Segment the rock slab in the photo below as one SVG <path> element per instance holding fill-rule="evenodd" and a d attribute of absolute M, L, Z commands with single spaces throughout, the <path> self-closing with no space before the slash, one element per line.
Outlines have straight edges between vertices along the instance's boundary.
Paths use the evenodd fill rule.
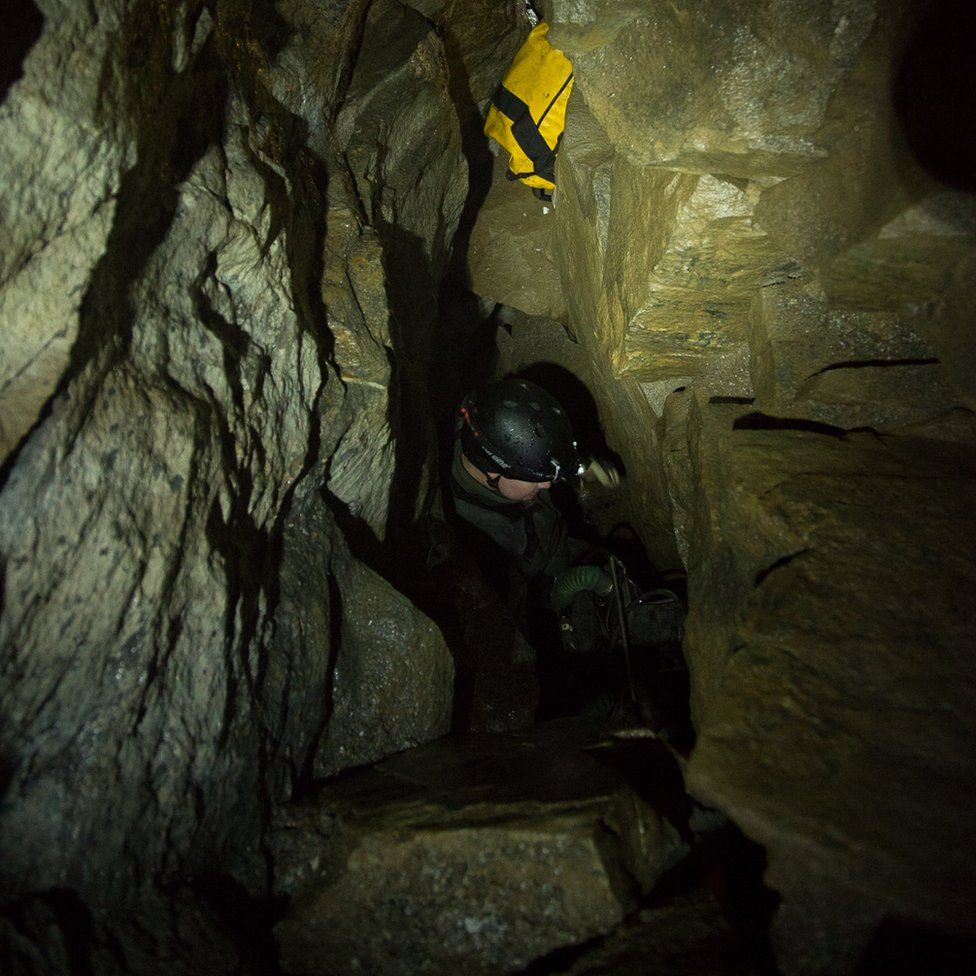
<path fill-rule="evenodd" d="M 558 723 L 524 734 L 443 741 L 388 760 L 374 770 L 339 782 L 314 802 L 283 812 L 275 835 L 274 862 L 279 893 L 291 896 L 291 912 L 275 929 L 285 970 L 293 973 L 452 974 L 462 971 L 484 975 L 515 972 L 554 948 L 583 941 L 613 928 L 685 849 L 677 828 L 655 809 L 653 796 L 643 798 L 599 756 L 608 746 L 601 735 Z M 661 795 L 674 784 L 662 777 Z"/>
<path fill-rule="evenodd" d="M 972 556 L 976 527 L 976 470 L 969 445 L 924 439 L 773 425 L 745 405 L 717 404 L 679 394 L 668 405 L 675 426 L 688 440 L 669 440 L 669 467 L 676 494 L 696 500 L 677 511 L 691 586 L 687 641 L 698 740 L 689 765 L 689 788 L 703 800 L 721 808 L 768 851 L 767 883 L 784 897 L 773 929 L 780 963 L 786 973 L 854 972 L 859 957 L 886 919 L 909 919 L 944 933 L 973 935 L 976 915 L 976 848 L 969 825 L 976 772 L 972 635 L 976 620 L 976 568 Z"/>

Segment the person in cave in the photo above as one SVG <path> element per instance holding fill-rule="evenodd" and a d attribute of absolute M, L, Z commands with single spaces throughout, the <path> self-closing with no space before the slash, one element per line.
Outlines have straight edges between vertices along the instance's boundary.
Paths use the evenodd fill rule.
<path fill-rule="evenodd" d="M 490 545 L 481 547 L 481 563 L 507 597 L 508 605 L 544 657 L 554 662 L 561 681 L 567 679 L 554 613 L 584 589 L 603 599 L 609 598 L 612 580 L 606 568 L 607 551 L 570 535 L 565 517 L 549 493 L 555 485 L 566 485 L 582 477 L 616 487 L 620 476 L 611 463 L 591 458 L 582 462 L 570 420 L 560 403 L 542 387 L 523 379 L 508 378 L 469 394 L 458 408 L 450 481 L 450 490 L 456 515 Z M 477 550 L 478 539 L 468 539 Z"/>
<path fill-rule="evenodd" d="M 535 383 L 511 377 L 491 384 L 483 390 L 470 393 L 459 406 L 450 484 L 455 513 L 490 539 L 511 560 L 518 575 L 526 582 L 537 582 L 546 601 L 555 581 L 593 548 L 568 534 L 565 519 L 550 497 L 552 486 L 586 474 L 594 478 L 593 469 L 598 468 L 603 482 L 616 484 L 617 474 L 613 467 L 591 460 L 582 464 L 569 417 L 554 397 Z"/>
<path fill-rule="evenodd" d="M 540 684 L 550 682 L 550 716 L 597 708 L 603 717 L 639 717 L 651 722 L 649 707 L 640 706 L 628 660 L 625 679 L 620 649 L 607 634 L 614 578 L 609 570 L 611 555 L 606 549 L 574 537 L 549 491 L 582 478 L 616 488 L 620 475 L 611 463 L 595 458 L 581 459 L 570 419 L 558 401 L 539 385 L 520 378 L 507 378 L 470 393 L 458 407 L 449 487 L 455 512 L 490 548 L 480 561 L 495 577 L 498 588 L 506 591 L 509 606 L 540 652 Z M 630 618 L 631 625 L 639 625 L 657 647 L 675 643 L 683 615 L 673 599 L 646 606 Z M 619 562 L 618 586 L 633 585 Z"/>

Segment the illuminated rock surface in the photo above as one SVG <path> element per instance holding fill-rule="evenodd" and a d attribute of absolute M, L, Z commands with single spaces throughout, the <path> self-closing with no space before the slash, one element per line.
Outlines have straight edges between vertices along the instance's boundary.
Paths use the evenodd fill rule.
<path fill-rule="evenodd" d="M 420 352 L 465 186 L 459 134 L 439 39 L 421 15 L 405 10 L 396 47 L 363 35 L 366 3 L 269 5 L 44 4 L 45 28 L 0 110 L 2 184 L 3 478 L 0 536 L 3 554 L 1 887 L 6 971 L 57 971 L 60 959 L 83 953 L 93 971 L 200 971 L 218 929 L 194 908 L 193 878 L 217 874 L 259 892 L 265 878 L 260 843 L 268 809 L 318 772 L 369 761 L 448 731 L 453 664 L 437 627 L 349 551 L 344 530 L 383 539 L 391 524 L 403 529 L 430 494 L 419 473 L 429 461 L 429 431 L 402 424 L 397 390 L 412 379 L 410 341 Z M 391 316 L 390 267 L 426 296 L 404 336 Z M 375 134 L 384 128 L 383 194 L 363 199 L 357 191 Z M 394 209 L 413 247 L 396 251 L 380 217 Z M 365 70 L 386 79 L 411 97 L 398 101 L 361 79 Z M 413 489 L 390 492 L 396 468 L 410 462 Z M 170 901 L 179 884 L 189 884 L 185 901 Z"/>
<path fill-rule="evenodd" d="M 555 221 L 552 207 L 532 196 L 521 183 L 505 179 L 508 162 L 507 155 L 502 152 L 495 161 L 493 182 L 473 228 L 467 259 L 471 287 L 479 295 L 529 314 L 558 319 L 565 315 L 565 305 L 557 271 L 552 258 L 552 238 Z"/>
<path fill-rule="evenodd" d="M 976 848 L 967 836 L 969 798 L 976 782 L 972 632 L 976 602 L 973 376 L 965 313 L 974 251 L 973 196 L 936 183 L 906 154 L 889 93 L 898 84 L 899 54 L 924 29 L 909 6 L 763 3 L 748 12 L 725 4 L 624 4 L 554 1 L 552 38 L 574 61 L 576 84 L 558 163 L 555 257 L 568 307 L 566 323 L 518 317 L 499 345 L 515 367 L 546 360 L 578 375 L 593 393 L 610 447 L 624 459 L 631 481 L 618 501 L 662 565 L 674 558 L 659 540 L 670 532 L 689 577 L 691 612 L 686 640 L 698 741 L 688 769 L 692 792 L 725 811 L 768 851 L 767 883 L 784 897 L 773 929 L 778 961 L 784 972 L 848 973 L 900 925 L 933 932 L 934 944 L 974 930 Z"/>
<path fill-rule="evenodd" d="M 958 540 L 976 537 L 976 470 L 970 444 L 819 429 L 769 429 L 749 406 L 716 404 L 675 393 L 667 414 L 688 441 L 668 440 L 668 455 L 676 497 L 695 478 L 695 504 L 676 518 L 699 599 L 688 622 L 687 646 L 693 657 L 693 710 L 700 735 L 688 769 L 691 790 L 722 808 L 768 851 L 767 883 L 785 896 L 775 931 L 784 971 L 849 971 L 884 918 L 896 918 L 963 931 L 971 922 L 976 853 L 970 840 L 967 797 L 976 784 L 969 744 L 976 732 L 970 704 L 974 694 L 970 635 L 976 606 L 970 598 L 976 579 L 970 552 L 960 550 Z"/>
<path fill-rule="evenodd" d="M 559 723 L 519 735 L 473 738 L 434 744 L 381 763 L 375 770 L 348 777 L 317 801 L 284 812 L 273 841 L 279 890 L 291 898 L 290 915 L 275 929 L 286 972 L 429 974 L 517 972 L 534 959 L 559 946 L 583 942 L 614 927 L 666 869 L 685 853 L 679 830 L 687 834 L 690 805 L 686 805 L 679 774 L 659 742 L 645 740 L 646 752 L 635 762 L 645 789 L 640 795 L 608 758 L 617 748 L 613 739 Z"/>
<path fill-rule="evenodd" d="M 632 525 L 658 568 L 687 569 L 691 610 L 685 644 L 698 742 L 688 761 L 688 787 L 766 849 L 768 885 L 783 898 L 772 927 L 778 966 L 786 976 L 883 971 L 921 959 L 949 971 L 976 919 L 974 606 L 976 213 L 967 144 L 972 109 L 938 86 L 975 32 L 968 9 L 876 0 L 723 2 L 548 1 L 552 40 L 574 60 L 575 80 L 550 214 L 519 185 L 486 186 L 490 161 L 478 117 L 528 27 L 523 5 L 456 0 L 209 2 L 18 0 L 4 9 L 33 18 L 0 104 L 0 791 L 0 968 L 6 973 L 274 973 L 271 884 L 298 897 L 280 933 L 292 960 L 358 952 L 342 927 L 298 922 L 306 909 L 361 925 L 355 905 L 413 933 L 418 973 L 428 915 L 449 920 L 429 958 L 447 970 L 623 971 L 645 917 L 570 961 L 545 954 L 608 932 L 680 849 L 656 812 L 661 796 L 602 778 L 572 744 L 535 757 L 498 797 L 475 775 L 435 789 L 455 746 L 433 745 L 422 776 L 409 752 L 302 807 L 318 780 L 462 728 L 494 733 L 527 727 L 538 697 L 532 650 L 497 603 L 433 556 L 438 472 L 427 388 L 461 358 L 434 326 L 445 269 L 475 288 L 459 336 L 496 321 L 501 368 L 547 368 L 573 378 L 628 475 L 618 493 L 589 499 L 595 523 Z M 648 850 L 602 844 L 609 824 L 650 824 Z M 584 791 L 533 794 L 563 760 Z M 454 906 L 436 884 L 464 890 L 466 873 L 482 882 Z M 313 887 L 306 872 L 323 843 L 330 858 Z M 500 762 L 521 739 L 507 737 L 484 749 Z M 394 954 L 379 931 L 371 947 L 384 967 Z M 534 857 L 540 844 L 561 847 L 566 861 Z M 270 824 L 277 823 L 274 878 L 268 878 Z M 697 944 L 706 950 L 723 926 L 707 923 Z"/>

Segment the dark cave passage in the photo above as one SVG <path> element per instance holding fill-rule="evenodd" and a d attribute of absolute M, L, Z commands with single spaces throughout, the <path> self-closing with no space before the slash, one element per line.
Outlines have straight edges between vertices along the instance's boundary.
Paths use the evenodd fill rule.
<path fill-rule="evenodd" d="M 12 976 L 702 976 L 968 975 L 976 939 L 973 633 L 976 629 L 976 359 L 976 197 L 973 193 L 971 11 L 959 3 L 764 0 L 757 4 L 592 0 L 253 0 L 14 0 L 0 14 L 5 47 L 0 83 L 0 973 Z M 462 399 L 499 377 L 516 377 L 552 397 L 571 429 L 583 476 L 561 483 L 563 421 L 538 424 L 554 462 L 505 481 L 542 485 L 567 531 L 568 566 L 524 571 L 456 508 L 473 482 L 493 502 L 503 474 L 470 462 L 456 431 Z M 534 195 L 484 137 L 485 114 L 539 16 L 572 72 L 550 194 Z M 547 119 L 570 79 L 551 92 L 535 73 Z"/>
<path fill-rule="evenodd" d="M 0 104 L 5 99 L 11 86 L 23 76 L 23 61 L 40 36 L 45 19 L 33 0 L 10 0 L 0 14 L 0 34 L 5 38 L 3 52 L 0 56 Z"/>
<path fill-rule="evenodd" d="M 536 659 L 535 674 L 539 703 L 534 716 L 536 721 L 585 714 L 592 720 L 621 720 L 627 715 L 669 731 L 686 751 L 691 742 L 687 671 L 679 646 L 687 591 L 680 574 L 663 575 L 630 526 L 621 523 L 601 532 L 614 505 L 610 492 L 597 490 L 581 495 L 569 485 L 557 485 L 551 493 L 572 537 L 588 550 L 582 561 L 607 567 L 610 555 L 616 558 L 621 571 L 621 604 L 585 593 L 559 615 L 549 607 L 550 578 L 522 579 L 514 569 L 511 557 L 451 512 L 450 483 L 458 404 L 468 392 L 504 375 L 499 339 L 512 333 L 505 321 L 513 310 L 495 306 L 468 290 L 466 271 L 469 256 L 457 250 L 439 297 L 437 352 L 430 373 L 431 398 L 440 445 L 440 473 L 446 515 L 460 561 L 442 574 L 479 574 L 497 603 L 497 614 L 509 620 L 509 629 L 493 627 L 477 643 L 502 642 L 498 647 L 467 646 L 463 638 L 453 644 L 458 677 L 454 721 L 455 729 L 483 729 L 474 711 L 491 706 L 472 701 L 473 687 L 481 681 L 472 671 L 482 667 L 501 671 L 488 686 L 496 690 L 507 682 L 525 682 L 525 667 L 511 668 L 512 649 L 506 642 L 528 644 Z M 610 456 L 626 478 L 623 462 L 608 447 L 592 394 L 575 374 L 554 362 L 536 362 L 515 374 L 539 385 L 567 409 L 581 456 Z M 436 620 L 456 621 L 470 610 L 452 605 L 440 611 L 428 600 L 423 604 Z M 655 641 L 655 620 L 658 629 L 670 630 L 670 639 Z M 653 595 L 665 604 L 655 618 Z M 624 610 L 626 631 L 621 632 L 620 610 Z M 444 588 L 442 592 L 458 594 L 458 589 Z M 473 180 L 481 197 L 480 178 Z"/>

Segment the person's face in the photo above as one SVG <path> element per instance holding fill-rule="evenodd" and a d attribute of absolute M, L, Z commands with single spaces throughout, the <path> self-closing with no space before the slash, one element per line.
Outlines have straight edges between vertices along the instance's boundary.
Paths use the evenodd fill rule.
<path fill-rule="evenodd" d="M 499 493 L 508 500 L 517 501 L 528 503 L 534 500 L 538 495 L 540 491 L 551 488 L 553 482 L 529 482 L 500 476 L 497 485 Z"/>

